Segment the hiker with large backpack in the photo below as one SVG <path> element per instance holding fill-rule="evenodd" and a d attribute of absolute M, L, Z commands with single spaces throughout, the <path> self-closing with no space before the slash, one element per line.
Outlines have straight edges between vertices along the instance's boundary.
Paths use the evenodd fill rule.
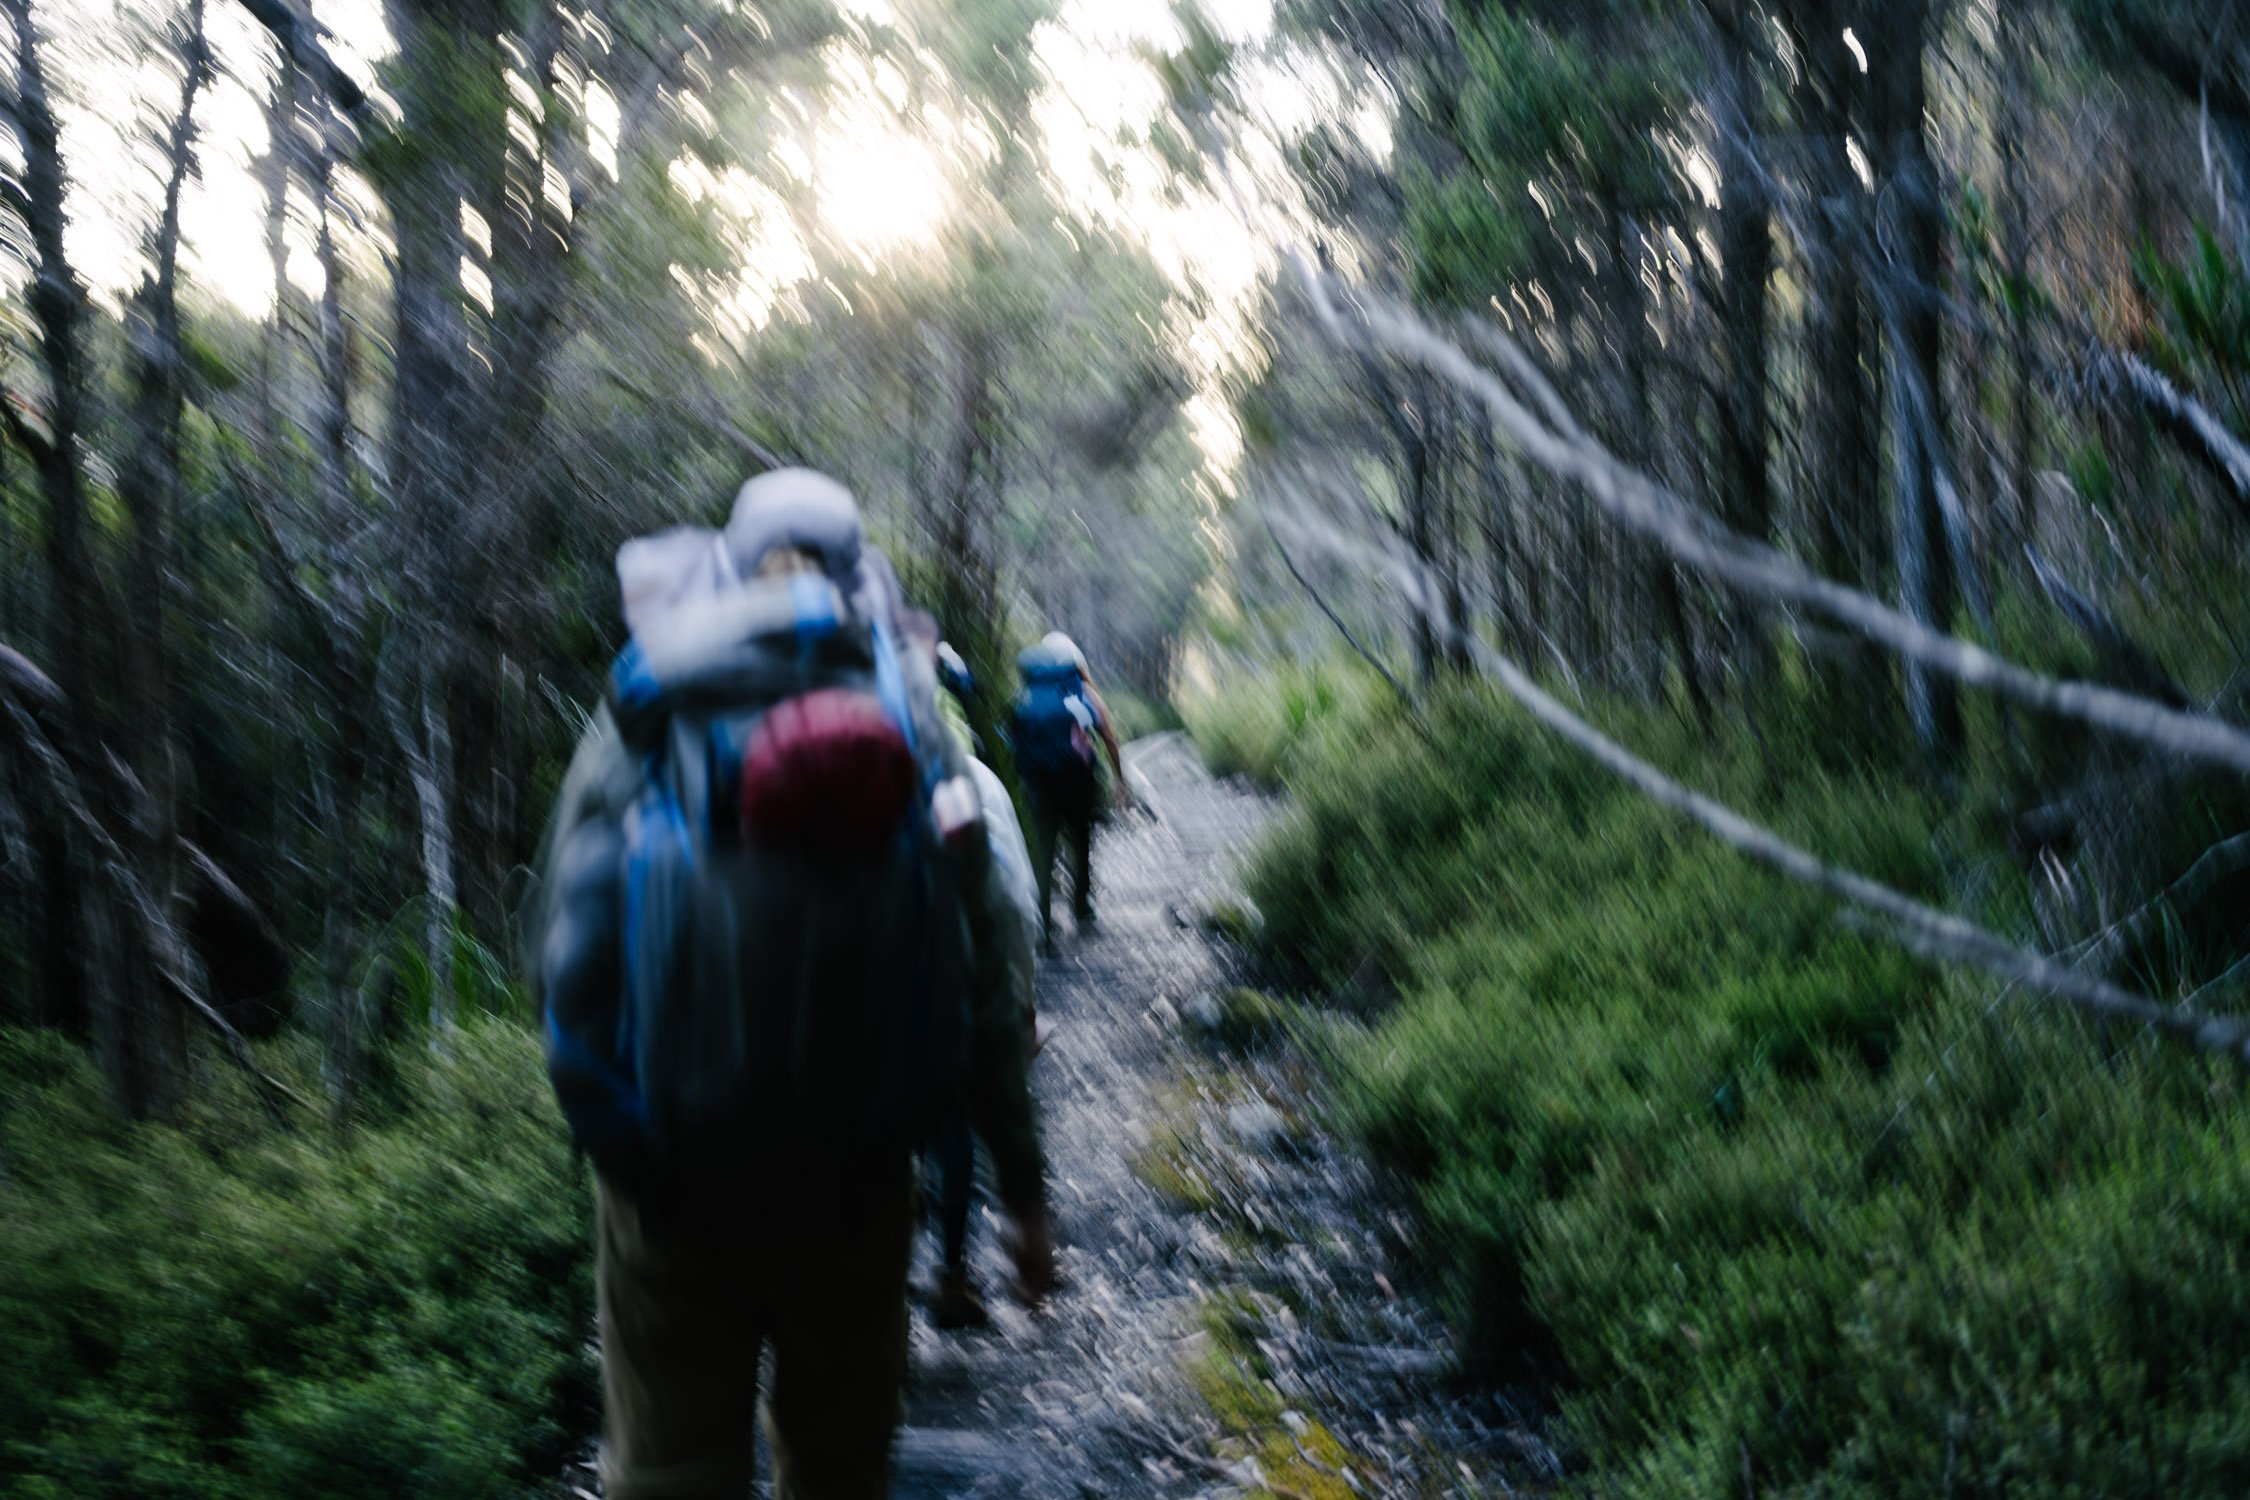
<path fill-rule="evenodd" d="M 1119 746 L 1107 709 L 1093 685 L 1083 655 L 1069 636 L 1053 631 L 1017 658 L 1022 685 L 1010 715 L 1011 744 L 1031 823 L 1030 852 L 1036 877 L 1044 950 L 1053 952 L 1052 888 L 1054 863 L 1060 846 L 1067 845 L 1072 863 L 1073 915 L 1081 934 L 1095 926 L 1091 861 L 1093 829 L 1103 812 L 1105 796 L 1097 750 L 1106 754 L 1119 804 L 1132 807 Z"/>
<path fill-rule="evenodd" d="M 753 1477 L 760 1352 L 776 1360 L 766 1404 L 777 1496 L 883 1496 L 906 1356 L 905 1284 L 913 1224 L 912 1155 L 935 1121 L 964 1109 L 990 1148 L 1025 1294 L 1034 1299 L 1052 1282 L 1052 1251 L 1017 989 L 1007 977 L 1008 895 L 991 859 L 962 755 L 936 719 L 934 674 L 897 645 L 901 602 L 887 563 L 866 546 L 850 492 L 821 475 L 792 469 L 745 484 L 724 532 L 684 529 L 627 544 L 617 560 L 631 642 L 616 662 L 611 696 L 583 736 L 558 802 L 528 927 L 552 1078 L 572 1134 L 597 1167 L 597 1291 L 603 1360 L 605 1492 L 609 1497 L 743 1495 Z"/>

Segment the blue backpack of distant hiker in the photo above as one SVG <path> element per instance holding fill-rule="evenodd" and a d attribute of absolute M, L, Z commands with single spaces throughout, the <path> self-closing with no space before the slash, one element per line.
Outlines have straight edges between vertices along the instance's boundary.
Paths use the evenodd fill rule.
<path fill-rule="evenodd" d="M 1049 784 L 1094 776 L 1096 763 L 1095 743 L 1096 721 L 1082 669 L 1075 656 L 1034 646 L 1018 659 L 1023 683 L 1011 714 L 1011 739 L 1017 769 L 1023 775 Z"/>
<path fill-rule="evenodd" d="M 897 657 L 882 622 L 859 619 L 824 577 L 758 580 L 696 608 L 689 622 L 628 646 L 613 668 L 614 748 L 582 790 L 567 789 L 550 864 L 541 971 L 550 1074 L 574 1137 L 616 1181 L 674 1188 L 792 1172 L 818 1179 L 914 1140 L 965 1076 L 968 1058 L 967 931 L 952 859 L 931 809 L 946 787 L 935 745 L 921 746 Z"/>

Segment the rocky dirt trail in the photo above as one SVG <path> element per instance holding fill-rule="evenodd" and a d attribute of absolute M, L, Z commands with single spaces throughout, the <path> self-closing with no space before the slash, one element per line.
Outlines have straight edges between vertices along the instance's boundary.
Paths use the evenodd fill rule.
<path fill-rule="evenodd" d="M 993 1314 L 993 1329 L 981 1334 L 938 1334 L 917 1311 L 906 1426 L 900 1437 L 896 1494 L 904 1500 L 944 1497 L 1067 1497 L 1150 1494 L 1163 1408 L 1176 1400 L 1186 1343 L 1196 1337 L 1198 1291 L 1178 1218 L 1134 1170 L 1179 1048 L 1151 1004 L 1207 991 L 1221 980 L 1218 956 L 1188 916 L 1229 885 L 1236 860 L 1270 813 L 1263 798 L 1208 778 L 1183 740 L 1168 736 L 1130 746 L 1130 769 L 1155 814 L 1111 824 L 1097 838 L 1095 880 L 1099 925 L 1090 935 L 1059 926 L 1059 954 L 1043 962 L 1038 1004 L 1054 1033 L 1035 1066 L 1065 1284 L 1045 1310 L 1027 1314 L 1000 1291 L 1009 1281 L 997 1221 L 982 1202 L 972 1220 L 972 1257 Z M 917 1250 L 915 1285 L 926 1286 L 935 1267 L 934 1233 Z"/>
<path fill-rule="evenodd" d="M 1441 1332 L 1416 1302 L 1393 1291 L 1396 1262 L 1413 1250 L 1399 1216 L 1379 1207 L 1360 1168 L 1323 1133 L 1312 1109 L 1310 1072 L 1286 1041 L 1254 1043 L 1217 999 L 1232 992 L 1228 956 L 1197 918 L 1230 893 L 1240 860 L 1274 810 L 1267 798 L 1209 777 L 1184 738 L 1162 735 L 1129 748 L 1129 768 L 1157 815 L 1105 828 L 1096 848 L 1097 931 L 1064 937 L 1040 976 L 1040 1009 L 1055 1031 L 1034 1072 L 1043 1112 L 1066 1286 L 1036 1314 L 1010 1303 L 998 1222 L 981 1204 L 972 1222 L 973 1260 L 993 1313 L 993 1328 L 980 1334 L 936 1333 L 918 1308 L 895 1494 L 904 1499 L 1074 1500 L 1095 1496 L 1478 1495 L 1541 1487 L 1553 1459 L 1500 1397 L 1450 1393 Z M 935 1234 L 917 1251 L 915 1285 L 931 1281 Z"/>

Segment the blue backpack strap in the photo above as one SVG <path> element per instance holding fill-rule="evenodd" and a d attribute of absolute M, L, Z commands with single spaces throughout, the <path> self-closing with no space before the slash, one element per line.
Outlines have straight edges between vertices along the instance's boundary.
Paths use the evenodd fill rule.
<path fill-rule="evenodd" d="M 796 617 L 795 630 L 800 653 L 808 655 L 817 643 L 835 634 L 842 624 L 837 608 L 837 595 L 833 586 L 824 578 L 809 574 L 796 574 L 790 580 L 790 594 Z"/>
<path fill-rule="evenodd" d="M 878 613 L 873 623 L 877 696 L 888 715 L 901 731 L 911 756 L 922 773 L 925 791 L 931 790 L 935 780 L 934 769 L 925 763 L 921 755 L 899 658 L 888 626 Z"/>
<path fill-rule="evenodd" d="M 617 1141 L 599 1140 L 598 1133 L 584 1129 L 590 1122 L 575 1117 L 571 1123 L 580 1134 L 580 1144 L 588 1147 L 636 1145 L 645 1139 L 648 1123 L 645 1101 L 626 1067 L 602 1057 L 579 1036 L 565 1029 L 552 1006 L 547 1009 L 545 1036 L 549 1058 L 562 1064 L 575 1074 L 598 1084 L 607 1121 L 613 1128 L 621 1127 Z"/>
<path fill-rule="evenodd" d="M 660 782 L 654 782 L 636 803 L 632 815 L 635 825 L 627 837 L 621 960 L 623 987 L 613 1051 L 621 1070 L 630 1080 L 638 1077 L 637 1024 L 644 998 L 638 991 L 642 957 L 640 947 L 650 877 L 658 859 L 673 851 L 692 867 L 695 862 L 695 846 L 678 801 Z M 642 1122 L 646 1126 L 645 1105 L 635 1095 Z"/>
<path fill-rule="evenodd" d="M 662 688 L 640 643 L 630 640 L 613 662 L 611 672 L 613 691 L 620 708 L 627 711 L 637 710 L 653 702 Z"/>

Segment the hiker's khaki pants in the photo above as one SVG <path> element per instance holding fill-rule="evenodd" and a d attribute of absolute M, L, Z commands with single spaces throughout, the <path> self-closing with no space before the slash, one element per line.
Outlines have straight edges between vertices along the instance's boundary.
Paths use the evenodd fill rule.
<path fill-rule="evenodd" d="M 914 1220 L 910 1167 L 902 1161 L 896 1180 L 824 1208 L 776 1208 L 768 1222 L 723 1234 L 683 1234 L 669 1224 L 647 1225 L 632 1199 L 601 1184 L 597 1206 L 597 1273 L 606 1427 L 603 1472 L 607 1500 L 744 1500 L 753 1480 L 759 1365 L 762 1349 L 774 1350 L 773 1384 L 765 1414 L 779 1500 L 879 1500 L 887 1494 L 890 1444 L 899 1416 L 907 1337 L 905 1282 Z"/>

